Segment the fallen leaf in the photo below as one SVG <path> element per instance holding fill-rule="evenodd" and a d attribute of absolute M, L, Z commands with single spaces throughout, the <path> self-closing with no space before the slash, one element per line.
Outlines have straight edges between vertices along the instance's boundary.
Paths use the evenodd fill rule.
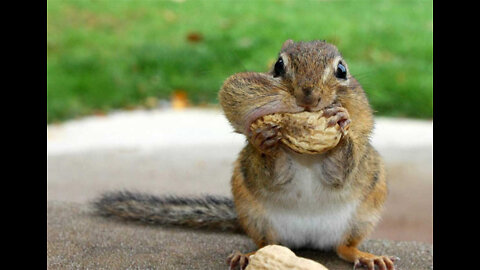
<path fill-rule="evenodd" d="M 177 110 L 181 110 L 187 107 L 189 103 L 188 100 L 187 93 L 183 90 L 175 90 L 172 95 L 172 99 L 171 101 L 173 109 Z"/>
<path fill-rule="evenodd" d="M 195 32 L 190 32 L 187 36 L 187 40 L 192 43 L 197 43 L 202 41 L 203 39 L 203 35 L 199 33 Z"/>

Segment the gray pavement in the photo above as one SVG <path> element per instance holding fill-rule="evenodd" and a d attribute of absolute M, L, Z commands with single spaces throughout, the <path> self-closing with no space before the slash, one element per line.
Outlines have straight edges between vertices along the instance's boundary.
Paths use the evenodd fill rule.
<path fill-rule="evenodd" d="M 59 202 L 49 202 L 47 210 L 47 269 L 220 269 L 228 269 L 225 260 L 232 250 L 238 250 L 242 252 L 248 252 L 256 249 L 254 244 L 248 237 L 238 234 L 211 232 L 201 232 L 179 228 L 169 228 L 149 226 L 133 223 L 125 223 L 109 220 L 93 215 L 85 204 Z M 433 246 L 427 243 L 380 240 L 369 240 L 360 246 L 363 250 L 378 254 L 385 254 L 398 256 L 402 259 L 396 264 L 399 269 L 429 270 L 433 268 Z M 332 252 L 320 252 L 312 250 L 293 250 L 297 255 L 318 261 L 331 270 L 352 269 L 352 265 L 341 260 Z"/>
<path fill-rule="evenodd" d="M 225 255 L 235 248 L 246 251 L 253 248 L 251 241 L 244 236 L 230 234 L 125 224 L 106 220 L 89 214 L 88 202 L 104 191 L 124 189 L 160 195 L 167 194 L 191 195 L 204 194 L 230 195 L 229 182 L 235 158 L 244 143 L 244 137 L 233 132 L 220 110 L 189 109 L 182 111 L 165 110 L 120 112 L 104 117 L 90 117 L 57 125 L 48 126 L 47 241 L 47 263 L 50 269 L 74 269 L 78 268 L 107 269 L 222 269 Z M 390 191 L 383 219 L 372 236 L 372 240 L 366 243 L 366 248 L 402 257 L 402 269 L 430 269 L 433 250 L 432 225 L 432 185 L 432 121 L 378 118 L 372 142 L 386 160 Z M 349 265 L 343 264 L 333 256 L 306 252 L 331 269 L 350 269 Z"/>

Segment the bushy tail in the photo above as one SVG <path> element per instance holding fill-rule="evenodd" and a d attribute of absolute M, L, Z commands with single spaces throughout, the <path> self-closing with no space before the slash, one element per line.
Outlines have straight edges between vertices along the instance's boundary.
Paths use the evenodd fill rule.
<path fill-rule="evenodd" d="M 152 224 L 185 226 L 192 228 L 200 228 L 239 232 L 241 230 L 238 224 L 233 202 L 231 198 L 216 196 L 208 196 L 193 198 L 170 196 L 160 197 L 139 193 L 122 191 L 105 193 L 92 203 L 100 215 L 107 216 L 114 216 L 126 220 L 139 221 Z"/>

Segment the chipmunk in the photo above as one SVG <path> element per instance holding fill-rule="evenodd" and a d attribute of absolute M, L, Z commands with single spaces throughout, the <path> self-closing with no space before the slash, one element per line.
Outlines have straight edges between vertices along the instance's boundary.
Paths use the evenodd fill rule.
<path fill-rule="evenodd" d="M 202 198 L 159 197 L 128 192 L 106 193 L 94 203 L 100 214 L 167 225 L 182 225 L 197 228 L 215 228 L 245 232 L 259 248 L 272 244 L 279 244 L 291 248 L 309 247 L 321 250 L 335 250 L 339 257 L 354 264 L 354 268 L 366 266 L 369 270 L 373 270 L 376 264 L 380 269 L 394 269 L 394 261 L 399 258 L 391 256 L 378 256 L 357 249 L 362 240 L 371 233 L 380 218 L 381 210 L 387 195 L 387 185 L 383 161 L 369 140 L 374 124 L 372 111 L 365 93 L 358 81 L 349 72 L 348 65 L 335 46 L 324 41 L 296 42 L 287 39 L 282 46 L 277 61 L 268 73 L 244 72 L 235 74 L 226 79 L 219 92 L 219 100 L 226 117 L 236 132 L 246 135 L 247 142 L 235 163 L 231 184 L 233 201 L 229 198 L 209 196 Z M 280 143 L 281 135 L 278 126 L 268 125 L 251 131 L 250 126 L 257 119 L 268 114 L 279 113 L 316 112 L 321 110 L 330 120 L 329 125 L 339 125 L 343 135 L 337 146 L 321 154 L 300 154 Z M 231 270 L 238 266 L 243 270 L 248 264 L 248 259 L 255 251 L 245 254 L 235 251 L 226 259 Z"/>

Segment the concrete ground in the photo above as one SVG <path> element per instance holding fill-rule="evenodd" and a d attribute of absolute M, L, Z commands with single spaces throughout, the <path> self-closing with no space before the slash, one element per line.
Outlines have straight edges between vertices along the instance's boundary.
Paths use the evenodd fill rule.
<path fill-rule="evenodd" d="M 221 111 L 213 109 L 190 109 L 181 111 L 167 110 L 121 112 L 102 117 L 90 117 L 61 124 L 48 126 L 47 247 L 47 266 L 52 269 L 90 268 L 97 269 L 224 269 L 224 257 L 233 250 L 249 251 L 254 248 L 253 244 L 246 236 L 223 233 L 191 231 L 177 228 L 164 228 L 121 223 L 102 219 L 91 215 L 88 203 L 102 192 L 122 189 L 147 192 L 153 194 L 171 194 L 186 195 L 207 194 L 230 195 L 229 184 L 233 163 L 244 142 L 243 136 L 233 132 Z M 390 192 L 383 219 L 371 237 L 378 240 L 369 240 L 363 246 L 368 250 L 402 257 L 399 269 L 431 269 L 433 256 L 432 171 L 432 122 L 402 119 L 377 118 L 372 143 L 379 151 L 386 161 Z M 299 255 L 316 259 L 331 269 L 350 269 L 350 265 L 343 263 L 330 254 L 321 254 L 311 251 L 300 251 Z"/>

